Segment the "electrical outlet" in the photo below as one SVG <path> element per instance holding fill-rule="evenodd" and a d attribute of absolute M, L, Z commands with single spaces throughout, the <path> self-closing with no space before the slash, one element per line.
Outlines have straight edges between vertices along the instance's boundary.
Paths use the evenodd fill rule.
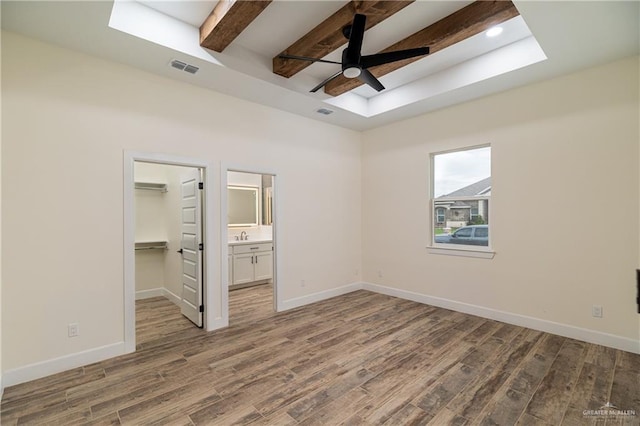
<path fill-rule="evenodd" d="M 379 270 L 378 273 L 378 277 L 381 278 L 383 277 L 382 271 Z"/>
<path fill-rule="evenodd" d="M 602 318 L 603 316 L 603 310 L 602 306 L 598 305 L 593 305 L 592 308 L 592 316 L 598 318 Z"/>
<path fill-rule="evenodd" d="M 79 324 L 75 323 L 72 323 L 68 325 L 68 337 L 75 337 L 79 336 Z"/>
<path fill-rule="evenodd" d="M 301 287 L 305 287 L 306 285 L 306 284 L 305 280 L 301 280 L 300 285 Z"/>

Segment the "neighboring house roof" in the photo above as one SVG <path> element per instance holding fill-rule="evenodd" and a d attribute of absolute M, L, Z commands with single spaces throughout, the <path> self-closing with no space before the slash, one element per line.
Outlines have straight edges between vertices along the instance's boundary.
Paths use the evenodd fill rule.
<path fill-rule="evenodd" d="M 468 204 L 464 202 L 460 201 L 455 201 L 451 207 L 452 208 L 470 208 L 472 207 Z"/>
<path fill-rule="evenodd" d="M 436 199 L 435 203 L 435 207 L 437 208 L 456 209 L 465 209 L 463 208 L 470 209 L 471 207 L 472 206 L 462 201 L 457 200 L 455 201 L 437 201 Z"/>
<path fill-rule="evenodd" d="M 485 195 L 491 191 L 491 177 L 488 177 L 465 187 L 459 189 L 453 192 L 444 195 L 437 198 L 448 197 L 465 197 Z"/>

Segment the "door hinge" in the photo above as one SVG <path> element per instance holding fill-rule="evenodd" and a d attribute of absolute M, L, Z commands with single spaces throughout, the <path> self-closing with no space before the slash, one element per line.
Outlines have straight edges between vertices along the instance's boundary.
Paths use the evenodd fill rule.
<path fill-rule="evenodd" d="M 204 247 L 203 243 L 199 243 L 198 247 L 201 252 L 204 248 Z"/>
<path fill-rule="evenodd" d="M 638 313 L 640 314 L 640 269 L 638 269 L 636 270 L 637 278 L 637 299 L 636 297 L 637 309 Z"/>
<path fill-rule="evenodd" d="M 201 190 L 205 188 L 204 187 L 203 182 L 199 182 L 198 184 L 198 188 Z"/>
<path fill-rule="evenodd" d="M 202 313 L 204 312 L 204 305 L 200 305 L 199 308 L 199 312 Z"/>

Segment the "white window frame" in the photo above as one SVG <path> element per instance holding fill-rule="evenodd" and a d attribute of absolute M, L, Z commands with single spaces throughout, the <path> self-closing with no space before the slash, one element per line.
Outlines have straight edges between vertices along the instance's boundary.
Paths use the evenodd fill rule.
<path fill-rule="evenodd" d="M 467 197 L 440 197 L 436 200 L 440 203 L 445 202 L 466 201 L 464 200 L 473 201 L 487 200 L 487 205 L 489 213 L 487 218 L 489 227 L 488 246 L 467 245 L 457 244 L 435 243 L 435 230 L 437 218 L 436 208 L 442 208 L 441 205 L 436 206 L 434 175 L 435 170 L 434 163 L 435 157 L 442 154 L 472 150 L 492 146 L 489 144 L 485 144 L 444 151 L 434 152 L 430 153 L 430 243 L 427 247 L 429 253 L 432 254 L 471 257 L 492 259 L 495 254 L 492 244 L 492 224 L 493 222 L 491 218 L 493 210 L 490 195 L 486 195 Z"/>
<path fill-rule="evenodd" d="M 477 208 L 471 207 L 470 212 L 470 221 L 472 221 L 479 216 L 479 208 Z M 476 210 L 476 212 L 474 215 L 474 210 Z"/>

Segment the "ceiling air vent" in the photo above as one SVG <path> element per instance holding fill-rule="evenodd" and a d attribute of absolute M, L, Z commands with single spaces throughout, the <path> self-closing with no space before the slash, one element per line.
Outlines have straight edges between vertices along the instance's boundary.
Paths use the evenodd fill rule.
<path fill-rule="evenodd" d="M 186 63 L 176 60 L 172 60 L 170 63 L 170 65 L 174 68 L 181 70 L 184 70 L 187 65 Z"/>
<path fill-rule="evenodd" d="M 333 113 L 333 111 L 328 109 L 322 108 L 321 108 L 316 111 L 316 112 L 320 114 L 327 115 L 329 115 Z"/>
<path fill-rule="evenodd" d="M 170 66 L 177 69 L 187 72 L 191 74 L 196 74 L 199 69 L 199 67 L 194 66 L 178 60 L 175 59 L 170 62 Z"/>

